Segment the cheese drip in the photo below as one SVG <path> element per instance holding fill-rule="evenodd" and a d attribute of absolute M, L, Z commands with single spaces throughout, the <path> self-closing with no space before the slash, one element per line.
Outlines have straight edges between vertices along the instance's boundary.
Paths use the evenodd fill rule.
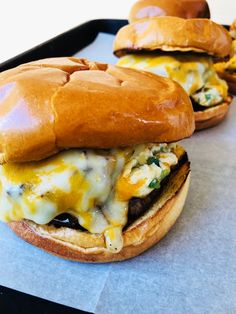
<path fill-rule="evenodd" d="M 207 107 L 219 104 L 225 99 L 227 98 L 228 90 L 226 82 L 220 79 L 215 71 L 211 58 L 206 56 L 194 55 L 187 55 L 173 54 L 159 55 L 159 56 L 151 54 L 134 55 L 130 54 L 123 57 L 117 62 L 119 66 L 137 69 L 149 72 L 172 79 L 179 83 L 192 98 L 200 105 Z"/>
<path fill-rule="evenodd" d="M 0 219 L 7 222 L 28 219 L 38 224 L 46 224 L 62 213 L 69 213 L 77 217 L 81 226 L 92 233 L 104 234 L 107 249 L 112 252 L 119 252 L 123 247 L 122 230 L 127 223 L 128 211 L 128 202 L 133 197 L 146 197 L 153 189 L 158 188 L 161 181 L 170 172 L 170 168 L 179 161 L 174 153 L 175 146 L 166 144 L 154 145 L 149 144 L 124 149 L 104 151 L 83 150 L 71 150 L 63 152 L 43 161 L 20 164 L 5 164 L 0 166 L 0 188 L 1 200 Z"/>

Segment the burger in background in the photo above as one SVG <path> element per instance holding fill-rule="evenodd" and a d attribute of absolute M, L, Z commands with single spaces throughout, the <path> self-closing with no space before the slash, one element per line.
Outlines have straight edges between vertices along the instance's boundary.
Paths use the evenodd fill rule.
<path fill-rule="evenodd" d="M 208 4 L 206 0 L 138 0 L 132 7 L 130 11 L 129 18 L 129 22 L 132 23 L 136 21 L 144 18 L 148 18 L 162 16 L 172 16 L 184 18 L 188 19 L 193 18 L 210 18 L 210 10 Z"/>
<path fill-rule="evenodd" d="M 185 19 L 177 17 L 163 16 L 143 19 L 123 27 L 118 32 L 114 42 L 114 54 L 119 57 L 118 66 L 132 68 L 150 72 L 159 75 L 170 78 L 178 82 L 185 90 L 191 98 L 195 114 L 196 128 L 198 130 L 208 128 L 217 124 L 223 120 L 228 112 L 232 97 L 228 95 L 228 87 L 225 81 L 219 78 L 214 68 L 213 62 L 216 60 L 225 60 L 231 56 L 232 48 L 231 50 L 232 41 L 230 35 L 224 27 L 208 19 Z"/>
<path fill-rule="evenodd" d="M 233 40 L 233 44 L 232 44 L 234 55 L 228 62 L 217 63 L 215 64 L 215 68 L 220 77 L 226 81 L 229 87 L 230 94 L 231 93 L 236 95 L 236 19 L 230 27 L 230 34 Z"/>

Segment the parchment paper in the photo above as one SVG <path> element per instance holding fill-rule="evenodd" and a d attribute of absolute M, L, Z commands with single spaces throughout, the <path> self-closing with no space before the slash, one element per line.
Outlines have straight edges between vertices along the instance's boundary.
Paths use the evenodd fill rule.
<path fill-rule="evenodd" d="M 118 313 L 163 313 L 172 314 L 195 313 L 199 314 L 206 313 L 236 313 L 236 102 L 234 101 L 227 119 L 220 125 L 214 128 L 196 133 L 191 139 L 185 140 L 182 144 L 186 147 L 191 161 L 192 175 L 191 187 L 183 213 L 174 227 L 160 243 L 142 255 L 131 260 L 120 263 L 101 265 L 93 265 L 70 262 L 52 256 L 32 246 L 17 238 L 5 224 L 0 223 L 0 284 L 34 295 L 80 309 L 101 314 Z M 116 59 L 112 55 L 112 46 L 113 36 L 100 34 L 95 42 L 75 56 L 82 57 L 87 57 L 94 60 L 115 63 Z"/>

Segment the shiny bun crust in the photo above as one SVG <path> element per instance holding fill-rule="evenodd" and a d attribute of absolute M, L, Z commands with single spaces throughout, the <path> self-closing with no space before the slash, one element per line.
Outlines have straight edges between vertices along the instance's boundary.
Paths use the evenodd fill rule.
<path fill-rule="evenodd" d="M 203 111 L 194 112 L 196 126 L 196 130 L 200 130 L 212 127 L 218 124 L 224 120 L 225 119 L 230 107 L 230 103 L 232 102 L 232 97 L 228 96 L 227 100 L 223 103 L 219 105 L 210 108 Z"/>
<path fill-rule="evenodd" d="M 152 74 L 89 61 L 84 59 L 66 58 L 52 58 L 29 63 L 1 73 L 0 78 L 0 162 L 20 162 L 40 160 L 56 153 L 61 150 L 71 148 L 104 148 L 121 147 L 144 143 L 159 142 L 171 142 L 180 140 L 191 135 L 194 130 L 194 116 L 190 100 L 182 87 L 170 80 Z"/>
<path fill-rule="evenodd" d="M 121 28 L 117 34 L 114 43 L 114 53 L 119 57 L 128 53 L 143 51 L 147 52 L 159 50 L 168 52 L 173 51 L 206 53 L 219 59 L 224 59 L 230 57 L 232 53 L 232 40 L 227 30 L 222 26 L 207 19 L 184 19 L 176 17 L 162 16 L 141 20 Z"/>
<path fill-rule="evenodd" d="M 190 175 L 190 170 L 189 163 L 185 162 L 172 176 L 164 188 L 157 202 L 141 217 L 131 225 L 123 232 L 124 246 L 122 250 L 117 254 L 109 252 L 105 246 L 105 241 L 103 235 L 91 234 L 87 232 L 65 228 L 57 228 L 47 225 L 38 225 L 29 221 L 25 220 L 18 222 L 13 222 L 9 224 L 13 231 L 19 236 L 28 242 L 50 253 L 66 259 L 82 262 L 87 262 L 102 263 L 114 261 L 119 261 L 131 258 L 140 254 L 158 242 L 169 230 L 173 225 L 179 216 L 183 208 L 189 187 Z"/>
<path fill-rule="evenodd" d="M 203 0 L 138 0 L 132 7 L 130 11 L 129 18 L 129 22 L 132 23 L 140 19 L 160 16 L 174 16 L 184 18 L 210 18 L 210 12 L 209 7 L 207 1 Z"/>

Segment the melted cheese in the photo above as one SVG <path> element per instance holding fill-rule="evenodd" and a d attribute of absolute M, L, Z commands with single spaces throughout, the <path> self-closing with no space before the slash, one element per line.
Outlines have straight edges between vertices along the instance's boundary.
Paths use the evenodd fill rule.
<path fill-rule="evenodd" d="M 234 39 L 232 43 L 233 51 L 235 55 L 236 53 L 236 39 Z"/>
<path fill-rule="evenodd" d="M 227 63 L 225 69 L 229 70 L 230 71 L 235 72 L 236 70 L 236 53 Z"/>
<path fill-rule="evenodd" d="M 133 68 L 154 73 L 155 74 L 173 79 L 181 85 L 190 96 L 202 106 L 213 106 L 223 101 L 227 96 L 228 91 L 226 83 L 218 77 L 214 69 L 211 58 L 205 56 L 193 55 L 179 55 L 175 54 L 167 55 L 161 55 L 157 56 L 149 54 L 144 54 L 140 55 L 128 55 L 121 58 L 118 62 L 118 66 Z"/>
<path fill-rule="evenodd" d="M 232 72 L 236 72 L 236 48 L 235 50 L 235 54 L 228 62 L 224 63 L 216 64 L 216 69 L 223 70 L 224 70 L 234 73 Z M 236 43 L 236 40 L 235 41 Z"/>
<path fill-rule="evenodd" d="M 122 230 L 127 222 L 129 200 L 133 197 L 146 197 L 155 187 L 149 185 L 153 180 L 160 182 L 164 178 L 163 174 L 168 175 L 165 171 L 178 162 L 177 157 L 173 152 L 174 146 L 163 144 L 161 145 L 142 145 L 121 150 L 99 151 L 88 150 L 84 151 L 78 150 L 71 150 L 59 153 L 55 156 L 43 161 L 21 164 L 5 164 L 0 167 L 0 191 L 2 204 L 0 211 L 0 219 L 7 222 L 17 220 L 28 219 L 40 224 L 46 224 L 62 213 L 69 213 L 77 217 L 80 225 L 92 233 L 100 233 L 104 234 L 106 244 L 108 249 L 113 252 L 119 252 L 123 247 Z"/>

